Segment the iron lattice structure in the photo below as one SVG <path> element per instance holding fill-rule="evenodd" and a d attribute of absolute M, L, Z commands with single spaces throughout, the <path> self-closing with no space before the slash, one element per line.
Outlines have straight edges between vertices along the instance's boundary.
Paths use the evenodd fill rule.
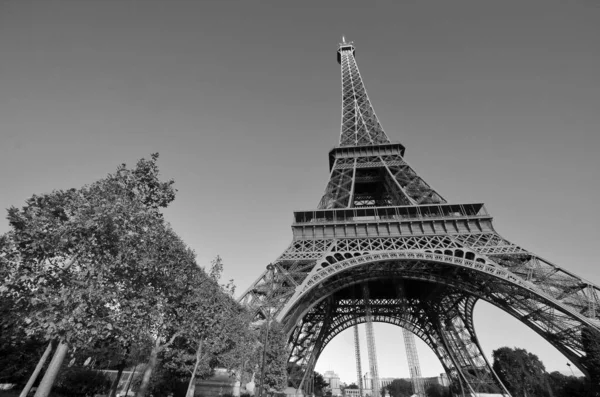
<path fill-rule="evenodd" d="M 371 378 L 371 389 L 372 393 L 371 396 L 378 397 L 380 396 L 380 388 L 376 349 L 374 332 L 373 327 L 373 319 L 371 307 L 369 287 L 366 282 L 363 286 L 363 296 L 365 309 L 367 342 L 368 352 L 369 366 Z"/>
<path fill-rule="evenodd" d="M 480 203 L 450 204 L 417 174 L 404 158 L 405 147 L 388 139 L 373 110 L 356 63 L 354 45 L 345 42 L 339 45 L 337 57 L 342 73 L 342 120 L 340 144 L 329 152 L 330 179 L 317 209 L 294 212 L 292 244 L 273 263 L 273 271 L 265 271 L 241 297 L 241 301 L 263 318 L 271 308 L 289 334 L 290 362 L 289 381 L 300 390 L 305 390 L 319 355 L 332 338 L 346 329 L 368 321 L 389 323 L 405 328 L 424 341 L 436 354 L 448 375 L 455 393 L 467 394 L 489 392 L 508 394 L 483 354 L 473 324 L 473 311 L 476 301 L 482 299 L 506 311 L 535 331 L 559 350 L 583 372 L 587 374 L 581 331 L 600 330 L 598 286 L 503 238 L 494 229 L 491 217 Z M 366 285 L 370 293 L 367 311 L 362 285 Z M 398 285 L 403 285 L 403 298 L 398 295 Z"/>
<path fill-rule="evenodd" d="M 414 336 L 411 332 L 404 328 L 403 329 L 403 336 L 405 344 L 408 361 L 409 369 L 413 391 L 414 394 L 420 397 L 425 397 L 425 390 L 419 364 L 418 356 L 415 343 Z"/>
<path fill-rule="evenodd" d="M 422 377 L 414 336 L 407 328 L 402 328 L 407 357 L 412 386 L 414 394 L 420 397 L 425 397 L 425 389 Z M 397 291 L 397 295 L 401 302 L 401 308 L 406 311 L 407 301 L 404 294 L 404 286 L 402 280 L 396 284 Z"/>
<path fill-rule="evenodd" d="M 354 338 L 355 354 L 357 374 L 357 383 L 359 390 L 359 397 L 364 397 L 363 392 L 362 371 L 361 364 L 360 347 L 359 334 L 358 325 L 354 327 Z"/>

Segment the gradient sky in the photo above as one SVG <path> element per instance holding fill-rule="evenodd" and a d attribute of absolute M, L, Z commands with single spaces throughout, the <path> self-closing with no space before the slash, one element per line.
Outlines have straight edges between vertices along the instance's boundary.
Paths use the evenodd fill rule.
<path fill-rule="evenodd" d="M 122 163 L 130 164 L 159 151 L 162 176 L 175 179 L 179 193 L 165 217 L 197 254 L 199 264 L 207 265 L 217 254 L 224 258 L 226 278 L 234 278 L 240 293 L 289 245 L 292 211 L 315 208 L 328 181 L 327 151 L 338 142 L 340 117 L 340 71 L 334 55 L 342 34 L 357 45 L 356 57 L 372 103 L 387 134 L 407 147 L 406 158 L 426 181 L 451 202 L 484 202 L 495 219 L 496 229 L 506 238 L 598 284 L 600 280 L 598 265 L 600 170 L 600 3 L 596 0 L 505 0 L 295 1 L 71 0 L 0 0 L 0 207 L 20 206 L 30 194 L 80 186 L 103 177 Z M 568 371 L 565 360 L 554 348 L 511 317 L 482 302 L 476 307 L 475 322 L 486 354 L 503 345 L 524 347 L 538 355 L 550 370 Z M 381 376 L 408 376 L 400 329 L 380 324 L 375 326 Z M 337 371 L 346 383 L 356 380 L 350 331 L 340 334 L 325 350 L 316 369 Z M 442 370 L 433 353 L 419 341 L 423 374 L 436 375 Z M 8 230 L 7 221 L 1 221 L 0 234 Z"/>

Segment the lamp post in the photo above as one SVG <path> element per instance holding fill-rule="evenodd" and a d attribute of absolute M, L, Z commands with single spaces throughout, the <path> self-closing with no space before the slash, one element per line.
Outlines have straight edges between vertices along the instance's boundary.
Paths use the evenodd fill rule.
<path fill-rule="evenodd" d="M 571 364 L 567 362 L 567 365 L 570 369 L 573 377 L 575 376 L 573 371 L 572 368 Z"/>
<path fill-rule="evenodd" d="M 260 386 L 258 392 L 258 397 L 262 397 L 265 384 L 264 380 L 265 374 L 265 369 L 266 353 L 269 335 L 270 326 L 271 318 L 271 307 L 269 306 L 270 302 L 273 285 L 274 277 L 274 267 L 271 263 L 267 267 L 267 271 L 271 273 L 271 282 L 267 296 L 266 302 L 268 307 L 266 329 L 263 347 L 261 369 Z"/>

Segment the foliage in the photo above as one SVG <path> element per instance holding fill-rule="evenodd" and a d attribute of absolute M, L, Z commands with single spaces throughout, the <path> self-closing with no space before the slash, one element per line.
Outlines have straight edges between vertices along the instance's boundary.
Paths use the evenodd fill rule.
<path fill-rule="evenodd" d="M 325 379 L 322 374 L 314 370 L 313 374 L 314 390 L 314 394 L 317 396 L 323 396 L 326 390 L 329 386 L 329 384 Z"/>
<path fill-rule="evenodd" d="M 56 390 L 60 394 L 69 395 L 92 396 L 99 394 L 103 394 L 107 393 L 110 387 L 111 383 L 110 379 L 102 372 L 81 368 L 69 368 L 61 374 L 58 380 Z"/>
<path fill-rule="evenodd" d="M 95 366 L 118 367 L 147 358 L 138 395 L 143 396 L 151 387 L 150 381 L 155 368 L 183 379 L 190 376 L 190 368 L 200 366 L 199 376 L 206 376 L 215 365 L 233 368 L 246 361 L 255 366 L 257 350 L 246 347 L 258 345 L 256 332 L 250 331 L 248 315 L 232 297 L 234 284 L 218 285 L 223 265 L 218 257 L 208 273 L 197 266 L 194 254 L 165 222 L 160 211 L 175 198 L 173 181 L 162 182 L 158 177 L 157 153 L 149 160 L 141 159 L 133 170 L 121 165 L 115 173 L 82 188 L 31 196 L 21 209 L 13 207 L 8 210 L 10 232 L 0 238 L 0 329 L 3 349 L 27 341 L 60 341 L 68 345 L 74 362 L 81 364 L 91 356 Z M 278 390 L 285 379 L 285 345 L 275 325 L 269 342 L 275 347 L 267 351 L 267 383 Z"/>
<path fill-rule="evenodd" d="M 161 361 L 157 366 L 151 379 L 148 391 L 152 396 L 168 396 L 169 394 L 173 394 L 173 396 L 185 396 L 188 383 L 188 379 L 183 378 L 164 365 L 164 361 Z"/>
<path fill-rule="evenodd" d="M 257 386 L 262 386 L 263 384 L 270 389 L 278 391 L 283 391 L 287 384 L 287 362 L 289 354 L 287 346 L 287 336 L 284 331 L 282 326 L 277 322 L 272 320 L 269 325 L 266 320 L 260 328 L 260 336 L 259 340 L 262 345 L 256 352 L 255 359 L 258 365 L 258 373 L 260 373 L 262 364 L 262 355 L 267 328 L 269 326 L 265 365 L 265 375 L 264 382 L 259 375 L 255 380 Z"/>
<path fill-rule="evenodd" d="M 577 378 L 573 376 L 566 376 L 556 371 L 546 375 L 552 392 L 553 397 L 583 397 L 588 395 L 589 386 L 585 379 L 586 378 Z"/>
<path fill-rule="evenodd" d="M 411 382 L 404 379 L 394 379 L 391 383 L 384 387 L 388 390 L 391 397 L 408 397 L 412 395 L 413 391 Z"/>
<path fill-rule="evenodd" d="M 354 383 L 352 383 L 345 388 L 349 389 L 359 389 L 359 386 Z"/>
<path fill-rule="evenodd" d="M 190 315 L 193 310 L 193 303 L 189 302 L 189 297 L 194 295 L 196 291 L 204 287 L 207 276 L 195 263 L 194 253 L 169 229 L 157 229 L 152 239 L 151 247 L 147 247 L 148 265 L 148 272 L 154 275 L 142 284 L 137 286 L 137 291 L 131 298 L 136 299 L 140 312 L 132 316 L 134 329 L 147 329 L 153 337 L 154 341 L 147 366 L 144 372 L 142 383 L 136 395 L 144 396 L 148 390 L 150 380 L 161 355 L 179 338 L 184 336 L 187 330 L 186 326 L 194 320 Z"/>
<path fill-rule="evenodd" d="M 600 395 L 600 333 L 599 331 L 588 326 L 582 329 L 582 339 L 583 349 L 586 354 L 582 359 L 582 363 L 588 370 L 590 377 L 591 388 L 592 395 L 596 396 Z"/>
<path fill-rule="evenodd" d="M 198 369 L 194 375 L 199 378 L 203 378 L 209 375 L 215 366 L 225 367 L 230 369 L 238 367 L 247 353 L 248 347 L 254 344 L 256 337 L 250 332 L 249 323 L 250 318 L 247 312 L 232 298 L 233 286 L 231 282 L 227 285 L 218 285 L 223 265 L 221 258 L 217 257 L 213 262 L 208 277 L 197 278 L 198 285 L 192 293 L 188 295 L 184 304 L 189 307 L 187 318 L 180 324 L 181 337 L 163 354 L 168 368 L 189 377 L 198 361 Z"/>
<path fill-rule="evenodd" d="M 89 345 L 91 341 L 111 339 L 124 343 L 131 337 L 130 318 L 140 312 L 140 300 L 130 299 L 136 292 L 138 286 L 154 278 L 161 278 L 163 272 L 153 275 L 148 271 L 146 250 L 158 232 L 167 229 L 158 208 L 167 206 L 174 198 L 173 181 L 162 182 L 158 179 L 157 154 L 149 160 L 140 160 L 132 171 L 121 165 L 114 174 L 80 189 L 61 190 L 29 198 L 22 209 L 11 207 L 8 211 L 8 218 L 11 229 L 0 248 L 1 267 L 5 269 L 0 295 L 14 300 L 23 316 L 20 325 L 25 334 L 48 340 L 59 339 L 76 348 Z"/>
<path fill-rule="evenodd" d="M 122 165 L 113 173 L 89 186 L 30 197 L 22 209 L 10 208 L 7 215 L 12 230 L 0 240 L 0 299 L 12 301 L 20 317 L 10 316 L 0 319 L 1 324 L 42 340 L 60 340 L 72 347 L 72 352 L 92 346 L 119 347 L 126 356 L 143 332 L 154 336 L 153 350 L 159 350 L 174 339 L 181 319 L 186 317 L 188 307 L 181 302 L 195 286 L 191 284 L 202 272 L 195 263 L 194 255 L 164 221 L 159 209 L 167 206 L 174 198 L 173 181 L 163 182 L 158 180 L 157 154 L 149 160 L 141 159 L 133 170 Z M 156 362 L 156 354 L 150 354 L 150 362 Z"/>
<path fill-rule="evenodd" d="M 3 331 L 0 335 L 0 383 L 14 383 L 20 385 L 24 385 L 33 371 L 48 344 L 47 342 L 41 341 L 23 336 L 22 339 L 5 338 L 5 334 Z M 4 314 L 0 312 L 0 317 Z"/>
<path fill-rule="evenodd" d="M 429 397 L 450 397 L 451 395 L 450 390 L 448 387 L 440 385 L 441 384 L 431 384 L 425 391 L 426 396 Z"/>
<path fill-rule="evenodd" d="M 537 356 L 522 349 L 516 348 L 503 347 L 493 351 L 493 369 L 513 397 L 540 396 L 546 396 L 550 393 L 544 365 Z"/>

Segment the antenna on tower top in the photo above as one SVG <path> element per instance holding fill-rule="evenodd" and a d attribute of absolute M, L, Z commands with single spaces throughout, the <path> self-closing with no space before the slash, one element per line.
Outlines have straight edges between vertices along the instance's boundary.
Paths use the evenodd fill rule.
<path fill-rule="evenodd" d="M 344 34 L 342 37 L 343 44 L 344 43 L 345 44 L 346 43 Z"/>

